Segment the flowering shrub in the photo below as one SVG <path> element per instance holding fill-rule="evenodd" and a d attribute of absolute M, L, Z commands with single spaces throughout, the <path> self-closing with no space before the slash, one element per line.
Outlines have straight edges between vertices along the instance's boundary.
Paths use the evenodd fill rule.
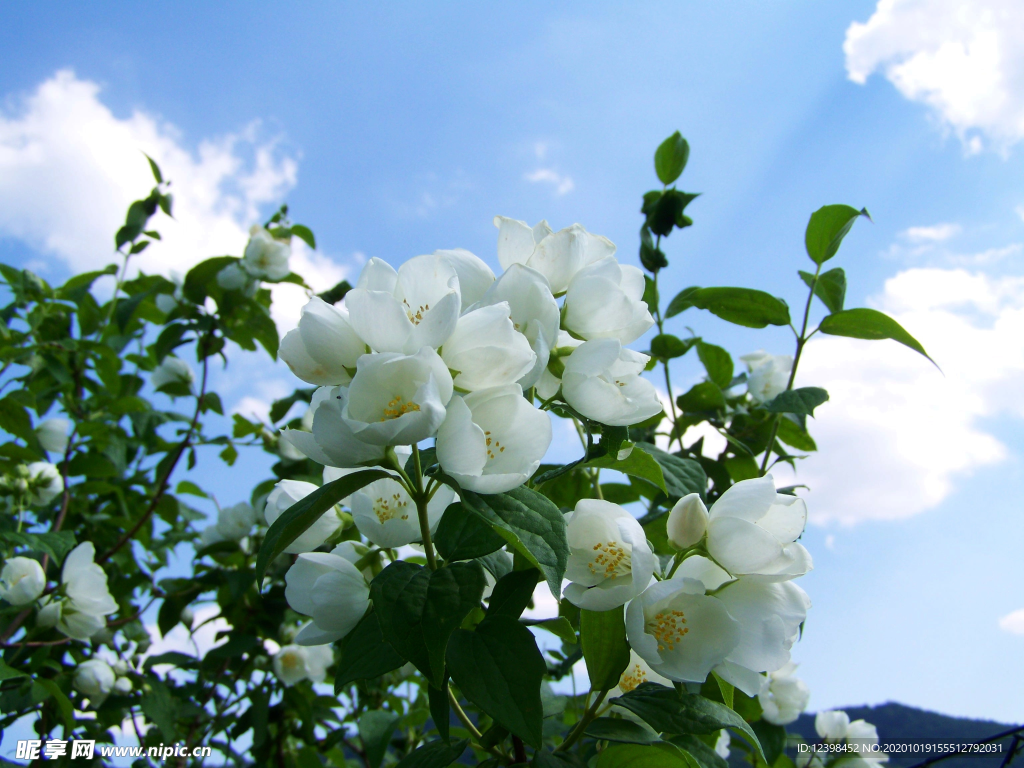
<path fill-rule="evenodd" d="M 226 762 L 305 766 L 358 764 L 440 768 L 456 760 L 608 768 L 635 764 L 722 767 L 729 748 L 744 750 L 756 764 L 781 760 L 786 728 L 807 705 L 808 689 L 793 673 L 790 655 L 811 603 L 795 581 L 813 566 L 801 542 L 808 509 L 794 488 L 777 488 L 770 471 L 816 450 L 806 420 L 829 396 L 818 387 L 793 388 L 800 357 L 814 332 L 895 341 L 925 352 L 893 319 L 870 309 L 844 309 L 844 270 L 822 270 L 863 210 L 829 205 L 811 215 L 805 243 L 815 271 L 799 273 L 808 290 L 801 319 L 781 299 L 747 287 L 689 287 L 663 306 L 657 290 L 667 236 L 693 224 L 685 210 L 696 196 L 676 188 L 690 150 L 678 132 L 658 147 L 654 166 L 663 187 L 643 195 L 640 267 L 619 261 L 614 243 L 576 224 L 560 230 L 496 216 L 498 275 L 468 250 L 450 250 L 414 257 L 397 268 L 371 258 L 356 281 L 310 297 L 297 327 L 279 340 L 267 284 L 304 281 L 288 268 L 292 237 L 316 247 L 313 233 L 280 211 L 252 232 L 243 256 L 208 258 L 179 283 L 152 274 L 127 278 L 130 258 L 159 238 L 158 219 L 173 203 L 157 166 L 155 190 L 131 206 L 115 241 L 125 263 L 50 286 L 37 275 L 0 264 L 9 300 L 3 311 L 0 488 L 6 509 L 2 520 L 0 726 L 32 727 L 40 738 L 111 740 L 118 729 L 148 743 L 212 744 Z M 272 405 L 268 424 L 225 413 L 210 378 L 212 364 L 257 347 L 284 361 L 305 386 Z M 748 327 L 790 326 L 797 340 L 794 356 L 749 353 L 742 373 L 723 347 L 666 331 L 667 320 L 693 309 Z M 188 497 L 209 497 L 186 473 L 214 450 L 229 468 L 251 447 L 277 457 L 270 477 L 203 526 Z M 196 633 L 214 621 L 219 644 L 207 651 L 151 653 L 152 633 Z M 581 438 L 581 457 L 565 465 L 544 464 L 555 418 L 570 421 Z M 693 351 L 707 371 L 705 379 L 676 397 L 668 363 Z M 187 543 L 195 553 L 189 576 L 163 578 L 174 548 Z M 525 619 L 539 584 L 555 598 L 558 614 Z M 582 659 L 591 691 L 579 696 L 565 679 Z M 726 446 L 715 456 L 700 434 L 724 436 Z M 815 296 L 828 313 L 811 328 Z M 645 374 L 661 369 L 664 393 Z"/>

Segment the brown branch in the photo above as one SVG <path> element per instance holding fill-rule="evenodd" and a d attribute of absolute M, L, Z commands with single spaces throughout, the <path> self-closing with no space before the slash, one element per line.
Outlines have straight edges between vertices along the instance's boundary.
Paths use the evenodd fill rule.
<path fill-rule="evenodd" d="M 200 392 L 197 398 L 196 408 L 185 437 L 183 441 L 177 447 L 172 460 L 160 482 L 156 493 L 143 514 L 134 526 L 121 537 L 114 546 L 97 559 L 97 563 L 104 563 L 133 538 L 152 516 L 156 508 L 169 486 L 170 479 L 182 455 L 191 443 L 203 406 L 208 378 L 208 358 L 203 358 L 203 374 Z"/>

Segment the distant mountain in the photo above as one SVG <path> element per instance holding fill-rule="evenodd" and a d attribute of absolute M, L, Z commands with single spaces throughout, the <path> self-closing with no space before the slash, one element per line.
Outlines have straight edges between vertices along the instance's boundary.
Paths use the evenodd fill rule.
<path fill-rule="evenodd" d="M 852 720 L 863 719 L 877 727 L 882 743 L 887 739 L 902 739 L 947 740 L 961 742 L 976 742 L 1011 729 L 1015 726 L 991 721 L 953 717 L 890 702 L 872 707 L 850 707 L 844 709 Z M 1005 739 L 1002 756 L 993 758 L 952 757 L 937 764 L 937 768 L 998 768 L 1002 763 L 1009 745 L 1009 739 Z M 792 733 L 797 733 L 810 743 L 819 741 L 814 725 L 814 715 L 806 713 L 786 728 Z M 892 768 L 907 768 L 923 761 L 928 755 L 901 757 L 893 755 L 888 764 Z M 1024 768 L 1024 755 L 1019 754 L 1012 764 L 1016 768 Z"/>

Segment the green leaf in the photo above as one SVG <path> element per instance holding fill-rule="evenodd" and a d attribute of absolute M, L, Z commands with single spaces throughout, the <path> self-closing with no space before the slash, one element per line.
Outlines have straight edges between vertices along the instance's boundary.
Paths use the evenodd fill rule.
<path fill-rule="evenodd" d="M 677 180 L 683 171 L 687 163 L 689 154 L 689 145 L 685 138 L 677 131 L 660 144 L 655 153 L 655 170 L 660 181 L 667 186 Z"/>
<path fill-rule="evenodd" d="M 661 334 L 654 337 L 651 341 L 650 351 L 652 356 L 665 360 L 679 357 L 685 355 L 699 340 L 695 337 L 682 340 L 675 336 L 670 334 Z"/>
<path fill-rule="evenodd" d="M 163 183 L 163 179 L 162 174 L 158 165 L 147 153 L 143 153 L 147 160 L 154 178 L 158 184 Z"/>
<path fill-rule="evenodd" d="M 544 629 L 558 637 L 564 642 L 572 645 L 577 643 L 577 637 L 575 631 L 566 617 L 560 617 L 544 620 L 530 625 Z"/>
<path fill-rule="evenodd" d="M 673 299 L 666 314 L 667 318 L 675 307 L 678 311 L 671 314 L 677 314 L 690 306 L 706 310 L 725 320 L 742 326 L 754 328 L 763 328 L 769 325 L 789 325 L 790 319 L 788 307 L 784 301 L 760 290 L 736 287 L 721 287 L 699 288 L 687 288 Z"/>
<path fill-rule="evenodd" d="M 303 240 L 310 248 L 316 249 L 316 242 L 312 231 L 306 226 L 299 224 L 293 224 L 291 227 L 291 231 L 292 235 L 296 236 Z"/>
<path fill-rule="evenodd" d="M 678 396 L 677 405 L 683 411 L 688 413 L 716 411 L 724 409 L 726 405 L 724 395 L 719 385 L 713 381 L 709 380 L 696 384 L 688 391 Z"/>
<path fill-rule="evenodd" d="M 801 416 L 814 415 L 814 409 L 829 400 L 829 396 L 826 390 L 816 387 L 803 387 L 782 392 L 763 406 L 769 413 L 791 413 Z"/>
<path fill-rule="evenodd" d="M 405 659 L 412 662 L 439 689 L 443 682 L 445 651 L 451 635 L 470 611 L 479 605 L 485 584 L 482 566 L 474 561 L 453 563 L 433 571 L 405 561 L 396 561 L 383 570 L 371 583 L 371 595 L 383 637 Z"/>
<path fill-rule="evenodd" d="M 783 754 L 786 744 L 787 736 L 785 727 L 771 724 L 763 719 L 752 722 L 751 726 L 763 750 L 766 763 L 770 766 L 774 765 L 779 756 Z"/>
<path fill-rule="evenodd" d="M 15 531 L 5 531 L 2 535 L 7 546 L 23 546 L 32 551 L 50 555 L 57 565 L 61 564 L 66 554 L 77 544 L 73 532 L 67 531 L 36 533 L 30 533 Z"/>
<path fill-rule="evenodd" d="M 708 378 L 722 389 L 727 389 L 733 378 L 734 365 L 731 356 L 724 348 L 698 340 L 697 345 L 698 357 L 708 373 Z"/>
<path fill-rule="evenodd" d="M 779 420 L 779 428 L 777 434 L 777 438 L 786 444 L 798 450 L 807 451 L 817 451 L 816 444 L 811 436 L 795 422 L 788 418 L 783 418 Z"/>
<path fill-rule="evenodd" d="M 446 743 L 450 741 L 450 702 L 447 694 L 448 688 L 447 678 L 440 689 L 428 684 L 427 688 L 428 698 L 428 709 L 440 736 Z"/>
<path fill-rule="evenodd" d="M 811 215 L 806 229 L 805 238 L 806 249 L 811 260 L 820 265 L 834 256 L 856 220 L 861 215 L 870 218 L 866 209 L 858 210 L 848 205 L 827 205 L 819 209 Z"/>
<path fill-rule="evenodd" d="M 383 638 L 376 613 L 371 609 L 345 639 L 342 653 L 335 672 L 335 693 L 339 692 L 354 681 L 375 678 L 401 667 L 406 661 Z"/>
<path fill-rule="evenodd" d="M 177 735 L 176 720 L 179 707 L 179 701 L 173 697 L 164 682 L 150 676 L 146 679 L 149 686 L 148 692 L 143 695 L 141 702 L 141 708 L 148 720 L 157 725 L 165 742 L 169 743 L 175 741 Z"/>
<path fill-rule="evenodd" d="M 209 258 L 198 264 L 187 273 L 183 282 L 182 291 L 184 297 L 195 304 L 202 304 L 207 296 L 210 295 L 210 289 L 219 291 L 217 277 L 220 272 L 229 265 L 239 261 L 238 257 L 226 256 Z"/>
<path fill-rule="evenodd" d="M 487 617 L 491 618 L 501 616 L 518 619 L 530 603 L 540 574 L 535 568 L 511 572 L 497 581 L 490 596 Z"/>
<path fill-rule="evenodd" d="M 321 515 L 340 501 L 371 482 L 392 477 L 388 472 L 375 469 L 366 469 L 350 474 L 324 485 L 283 512 L 267 531 L 257 556 L 256 568 L 257 584 L 261 586 L 269 564 L 279 555 L 297 538 L 319 519 Z"/>
<path fill-rule="evenodd" d="M 384 710 L 370 710 L 362 714 L 359 718 L 357 724 L 359 735 L 362 742 L 368 768 L 379 768 L 384 759 L 393 734 L 400 718 L 398 714 Z"/>
<path fill-rule="evenodd" d="M 543 574 L 553 595 L 560 596 L 562 580 L 568 558 L 568 546 L 565 520 L 560 510 L 548 499 L 538 492 L 524 487 L 520 487 L 503 494 L 483 495 L 463 490 L 461 494 L 463 505 L 470 511 L 478 515 Z"/>
<path fill-rule="evenodd" d="M 617 698 L 615 704 L 633 712 L 659 732 L 686 734 L 710 734 L 727 727 L 741 731 L 756 749 L 763 760 L 764 756 L 756 736 L 747 722 L 729 707 L 696 694 L 679 694 L 673 689 L 653 683 L 642 683 L 639 687 Z"/>
<path fill-rule="evenodd" d="M 455 502 L 446 508 L 436 530 L 433 541 L 438 551 L 445 560 L 467 560 L 485 556 L 501 548 L 506 540 L 500 536 L 478 515 L 467 510 L 461 502 Z"/>
<path fill-rule="evenodd" d="M 845 299 L 846 285 L 845 271 L 841 268 L 836 268 L 819 275 L 815 283 L 813 274 L 803 271 L 797 272 L 808 287 L 814 286 L 814 293 L 826 306 L 831 313 L 842 311 Z"/>
<path fill-rule="evenodd" d="M 29 675 L 10 666 L 0 658 L 0 681 L 21 677 L 28 677 Z"/>
<path fill-rule="evenodd" d="M 396 768 L 444 768 L 459 759 L 469 742 L 467 738 L 449 746 L 442 740 L 429 743 L 418 748 L 399 761 Z"/>
<path fill-rule="evenodd" d="M 638 744 L 653 744 L 661 741 L 660 736 L 648 727 L 640 723 L 625 719 L 606 717 L 599 717 L 591 722 L 587 727 L 584 735 L 600 740 L 623 743 Z"/>
<path fill-rule="evenodd" d="M 934 363 L 921 344 L 902 327 L 897 321 L 885 314 L 876 310 L 865 308 L 856 308 L 834 313 L 824 318 L 818 328 L 824 334 L 871 340 L 892 339 L 920 353 Z"/>
<path fill-rule="evenodd" d="M 673 298 L 666 309 L 665 316 L 665 320 L 677 315 L 689 308 L 693 305 L 689 298 L 693 291 L 699 290 L 699 287 L 692 286 L 683 290 Z"/>
<path fill-rule="evenodd" d="M 580 634 L 583 653 L 587 668 L 592 690 L 598 691 L 611 689 L 617 686 L 621 676 L 629 664 L 630 650 L 626 637 L 623 608 L 618 608 L 606 611 L 580 610 Z"/>
<path fill-rule="evenodd" d="M 637 443 L 637 447 L 650 454 L 660 465 L 664 474 L 666 488 L 670 498 L 678 498 L 693 493 L 698 493 L 704 499 L 707 488 L 707 475 L 699 463 L 693 459 L 685 458 L 668 453 L 648 443 Z"/>
<path fill-rule="evenodd" d="M 717 753 L 714 748 L 697 737 L 689 734 L 671 736 L 668 741 L 686 750 L 697 762 L 700 768 L 729 768 L 730 764 Z M 764 764 L 759 765 L 764 768 Z"/>
<path fill-rule="evenodd" d="M 595 768 L 700 768 L 695 760 L 682 749 L 672 744 L 661 743 L 653 745 L 629 744 L 617 744 L 606 749 L 599 754 Z"/>
<path fill-rule="evenodd" d="M 74 709 L 70 701 L 67 696 L 61 689 L 55 680 L 41 677 L 36 677 L 34 683 L 43 687 L 54 700 L 60 712 L 65 728 L 65 734 L 71 733 L 75 727 L 75 720 Z"/>
<path fill-rule="evenodd" d="M 656 459 L 643 448 L 639 448 L 635 445 L 625 444 L 629 447 L 621 449 L 615 456 L 606 455 L 586 463 L 586 467 L 605 468 L 610 469 L 645 480 L 667 493 L 667 488 L 663 469 Z M 619 459 L 626 450 L 626 455 Z"/>
<path fill-rule="evenodd" d="M 506 616 L 496 616 L 480 622 L 475 631 L 458 629 L 451 637 L 446 658 L 452 678 L 466 697 L 497 722 L 535 748 L 541 748 L 543 711 L 540 693 L 541 682 L 546 672 L 546 665 L 532 633 L 516 620 Z"/>
<path fill-rule="evenodd" d="M 343 298 L 352 287 L 346 280 L 342 280 L 336 285 L 317 296 L 329 304 L 335 304 Z"/>

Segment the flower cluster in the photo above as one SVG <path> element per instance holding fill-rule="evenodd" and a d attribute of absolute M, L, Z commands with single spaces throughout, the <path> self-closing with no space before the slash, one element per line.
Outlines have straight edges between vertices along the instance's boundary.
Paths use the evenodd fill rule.
<path fill-rule="evenodd" d="M 535 226 L 498 216 L 498 259 L 505 271 L 498 278 L 482 260 L 465 250 L 446 250 L 413 258 L 396 270 L 380 259 L 370 259 L 341 309 L 314 297 L 303 309 L 298 327 L 283 338 L 280 355 L 300 379 L 319 386 L 312 400 L 312 432 L 286 430 L 284 439 L 308 457 L 328 467 L 348 468 L 381 461 L 389 449 L 436 437 L 437 460 L 444 471 L 466 489 L 484 493 L 504 492 L 523 484 L 535 472 L 551 441 L 550 419 L 535 404 L 535 397 L 550 401 L 560 390 L 565 401 L 583 416 L 608 425 L 633 425 L 663 410 L 654 387 L 640 376 L 649 358 L 622 346 L 637 339 L 654 324 L 643 298 L 645 282 L 640 269 L 617 263 L 614 244 L 575 225 L 554 233 L 545 221 Z"/>
<path fill-rule="evenodd" d="M 638 522 L 623 508 L 605 501 L 581 500 L 567 523 L 570 554 L 566 575 L 571 581 L 563 596 L 585 610 L 612 610 L 624 605 L 627 636 L 635 656 L 619 685 L 624 692 L 644 681 L 703 682 L 712 671 L 751 696 L 763 694 L 771 722 L 791 722 L 806 705 L 806 687 L 799 681 L 787 683 L 791 650 L 810 605 L 809 597 L 791 581 L 811 569 L 811 557 L 797 539 L 802 534 L 807 514 L 805 502 L 794 496 L 777 493 L 772 476 L 735 483 L 708 511 L 697 493 L 683 497 L 672 507 L 666 525 L 669 540 L 680 552 L 665 579 L 652 581 L 657 561 Z"/>
<path fill-rule="evenodd" d="M 84 542 L 73 549 L 64 560 L 61 576 L 61 583 L 55 594 L 45 596 L 36 621 L 39 627 L 54 627 L 69 637 L 85 641 L 106 627 L 106 617 L 117 610 L 117 604 L 109 592 L 106 573 L 95 561 L 95 550 L 92 542 Z"/>

